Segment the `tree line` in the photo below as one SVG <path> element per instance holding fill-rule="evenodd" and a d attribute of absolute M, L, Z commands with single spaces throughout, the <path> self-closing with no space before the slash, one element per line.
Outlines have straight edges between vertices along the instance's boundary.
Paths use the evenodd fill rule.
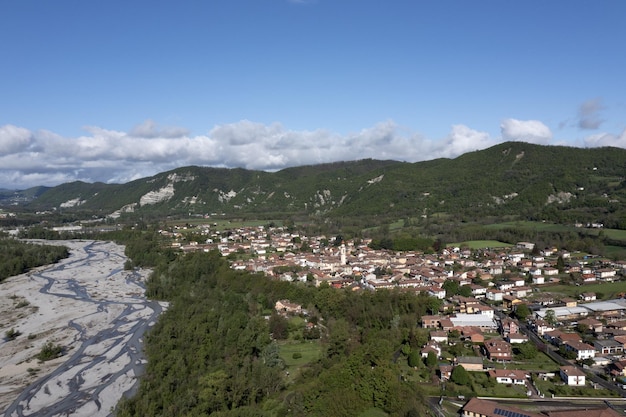
<path fill-rule="evenodd" d="M 0 282 L 11 276 L 18 275 L 26 272 L 33 268 L 44 265 L 55 263 L 69 256 L 69 251 L 65 246 L 46 245 L 23 242 L 12 238 L 4 237 L 0 237 Z"/>

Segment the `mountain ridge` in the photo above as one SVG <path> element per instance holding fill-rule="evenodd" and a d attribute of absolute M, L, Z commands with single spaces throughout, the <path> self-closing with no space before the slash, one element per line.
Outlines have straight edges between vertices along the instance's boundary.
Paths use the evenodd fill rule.
<path fill-rule="evenodd" d="M 423 217 L 438 213 L 456 216 L 498 215 L 555 216 L 572 221 L 609 221 L 626 224 L 623 203 L 626 199 L 626 150 L 619 148 L 580 148 L 529 144 L 522 142 L 505 142 L 483 150 L 469 152 L 452 159 L 442 158 L 414 163 L 368 159 L 292 167 L 274 172 L 193 166 L 182 167 L 122 184 L 88 183 L 77 181 L 53 187 L 37 187 L 21 192 L 13 192 L 11 203 L 32 210 L 60 210 L 91 213 L 104 216 L 118 216 L 124 213 L 157 213 L 170 215 L 223 213 L 232 216 L 241 215 L 265 217 L 273 215 L 280 217 L 299 215 L 336 217 L 369 216 Z"/>

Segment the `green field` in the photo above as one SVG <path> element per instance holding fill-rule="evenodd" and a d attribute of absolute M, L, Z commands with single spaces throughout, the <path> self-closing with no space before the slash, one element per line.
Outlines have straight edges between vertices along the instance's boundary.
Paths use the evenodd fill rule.
<path fill-rule="evenodd" d="M 301 367 L 320 358 L 320 356 L 322 349 L 321 345 L 319 341 L 307 341 L 305 342 L 288 342 L 280 344 L 280 348 L 279 355 L 286 365 L 286 369 L 290 374 L 291 381 L 298 374 Z M 294 353 L 298 353 L 302 356 L 298 358 L 294 358 Z"/>
<path fill-rule="evenodd" d="M 576 297 L 578 294 L 586 292 L 594 292 L 599 295 L 601 294 L 603 299 L 610 299 L 618 297 L 618 294 L 622 293 L 626 293 L 626 281 L 619 281 L 611 283 L 602 283 L 588 284 L 579 286 L 567 285 L 544 286 L 540 287 L 542 292 L 558 293 L 567 295 L 571 297 Z"/>
<path fill-rule="evenodd" d="M 268 226 L 266 225 L 273 224 L 277 226 L 282 226 L 282 220 L 233 220 L 213 218 L 190 218 L 188 219 L 183 219 L 168 221 L 168 225 L 176 225 L 180 226 L 187 225 L 197 226 L 202 225 L 210 225 L 213 229 L 222 231 L 231 229 L 247 227 Z"/>
<path fill-rule="evenodd" d="M 484 226 L 487 229 L 494 229 L 498 230 L 503 229 L 516 229 L 543 232 L 562 232 L 567 231 L 586 234 L 584 235 L 595 236 L 603 235 L 611 239 L 626 242 L 626 230 L 616 229 L 600 229 L 578 228 L 572 225 L 566 225 L 550 223 L 527 221 L 511 221 L 509 222 L 497 223 Z"/>
<path fill-rule="evenodd" d="M 470 249 L 499 248 L 503 248 L 512 247 L 513 245 L 511 244 L 494 240 L 476 240 L 472 241 L 467 241 L 463 242 L 451 243 L 446 246 L 468 247 Z"/>
<path fill-rule="evenodd" d="M 487 229 L 494 229 L 498 230 L 503 229 L 515 229 L 535 231 L 542 231 L 559 232 L 577 230 L 581 230 L 572 226 L 549 223 L 528 221 L 511 221 L 509 222 L 497 223 L 484 226 L 486 230 Z"/>

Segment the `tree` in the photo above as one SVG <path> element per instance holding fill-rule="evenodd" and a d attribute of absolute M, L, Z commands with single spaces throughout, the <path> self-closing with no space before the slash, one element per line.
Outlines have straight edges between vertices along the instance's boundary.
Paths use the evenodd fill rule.
<path fill-rule="evenodd" d="M 429 351 L 426 358 L 425 357 L 425 362 L 426 366 L 430 369 L 432 369 L 436 366 L 437 362 L 437 356 L 434 351 Z"/>
<path fill-rule="evenodd" d="M 530 308 L 525 304 L 520 304 L 516 306 L 515 311 L 515 316 L 520 320 L 526 320 L 526 319 L 531 313 Z"/>
<path fill-rule="evenodd" d="M 420 351 L 414 349 L 409 353 L 408 358 L 408 365 L 411 367 L 418 367 L 421 361 Z"/>
<path fill-rule="evenodd" d="M 268 325 L 269 325 L 269 330 L 272 335 L 274 339 L 281 340 L 287 339 L 288 335 L 288 322 L 286 318 L 274 312 L 270 317 Z"/>
<path fill-rule="evenodd" d="M 548 309 L 545 314 L 544 319 L 547 322 L 551 325 L 555 325 L 557 323 L 556 314 L 553 309 Z"/>
<path fill-rule="evenodd" d="M 458 281 L 448 279 L 442 284 L 442 288 L 447 291 L 446 292 L 446 296 L 458 295 L 459 291 L 459 285 Z"/>
<path fill-rule="evenodd" d="M 557 258 L 556 267 L 557 268 L 559 273 L 563 273 L 565 269 L 565 265 L 564 260 L 562 255 Z"/>
<path fill-rule="evenodd" d="M 458 294 L 465 297 L 470 297 L 473 295 L 472 292 L 471 286 L 467 285 L 464 285 L 459 287 Z"/>
<path fill-rule="evenodd" d="M 520 358 L 525 359 L 532 359 L 536 357 L 538 353 L 538 350 L 534 343 L 528 341 L 528 342 L 521 343 L 515 345 L 515 349 Z"/>
<path fill-rule="evenodd" d="M 470 377 L 467 371 L 463 366 L 458 365 L 453 368 L 450 378 L 455 384 L 460 385 L 468 385 L 470 382 Z"/>

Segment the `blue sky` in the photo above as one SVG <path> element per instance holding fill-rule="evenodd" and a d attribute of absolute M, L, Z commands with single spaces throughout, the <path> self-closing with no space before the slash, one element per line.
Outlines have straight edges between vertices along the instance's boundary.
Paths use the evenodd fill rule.
<path fill-rule="evenodd" d="M 366 158 L 417 161 L 458 155 L 509 140 L 558 145 L 626 147 L 626 33 L 623 28 L 626 2 L 617 0 L 591 2 L 575 0 L 528 1 L 308 0 L 67 1 L 0 0 L 0 54 L 0 188 L 22 188 L 73 181 L 124 182 L 180 166 L 201 165 L 273 170 L 295 165 Z"/>

